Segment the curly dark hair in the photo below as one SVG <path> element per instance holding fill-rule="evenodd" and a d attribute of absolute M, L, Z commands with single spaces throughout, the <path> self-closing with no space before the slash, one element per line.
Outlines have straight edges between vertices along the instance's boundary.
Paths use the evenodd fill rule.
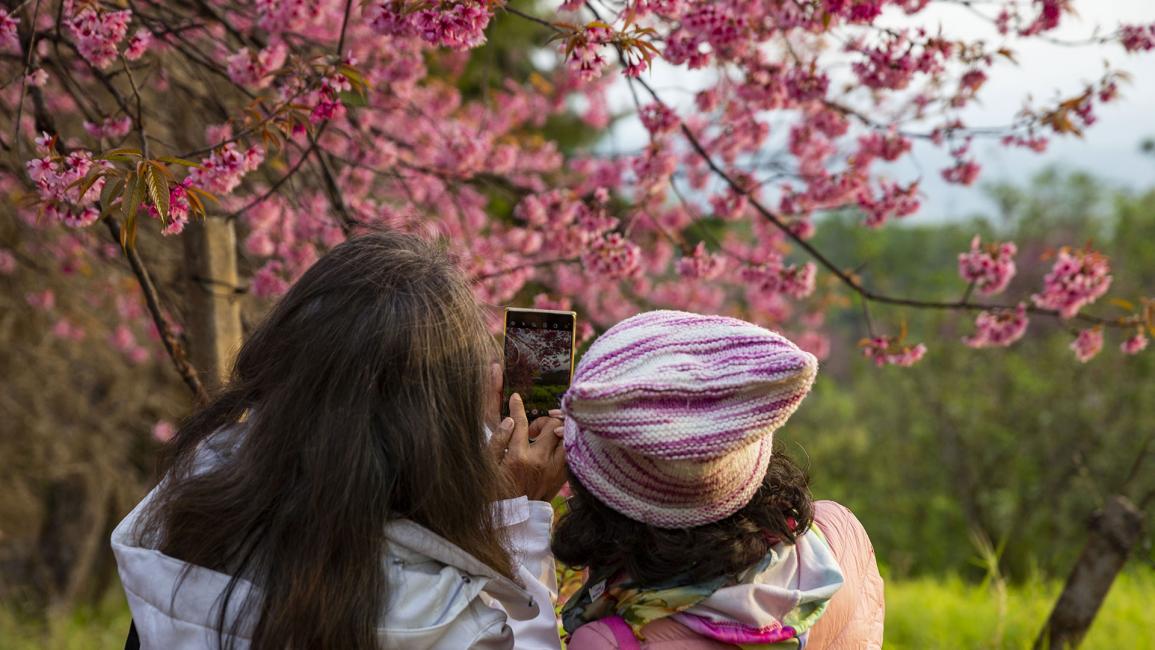
<path fill-rule="evenodd" d="M 659 528 L 633 520 L 602 503 L 571 474 L 569 479 L 573 492 L 568 511 L 560 518 L 553 537 L 552 550 L 558 560 L 571 566 L 598 570 L 617 566 L 635 582 L 644 586 L 664 583 L 676 578 L 697 582 L 740 573 L 765 556 L 773 545 L 781 541 L 792 543 L 812 525 L 813 504 L 806 473 L 786 456 L 774 453 L 762 484 L 749 502 L 738 512 L 720 521 L 692 528 L 670 529 Z"/>

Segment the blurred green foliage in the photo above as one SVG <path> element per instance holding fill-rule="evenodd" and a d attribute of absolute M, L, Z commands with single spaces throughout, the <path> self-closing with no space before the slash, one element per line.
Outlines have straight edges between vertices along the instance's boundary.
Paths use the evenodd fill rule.
<path fill-rule="evenodd" d="M 834 345 L 813 394 L 778 437 L 783 450 L 809 468 L 816 497 L 837 499 L 856 511 L 873 538 L 878 556 L 895 576 L 953 573 L 978 577 L 971 532 L 980 532 L 1002 548 L 1001 569 L 1012 580 L 1066 576 L 1083 542 L 1088 518 L 1105 496 L 1122 490 L 1137 497 L 1155 489 L 1155 459 L 1147 458 L 1124 486 L 1145 441 L 1155 434 L 1155 356 L 1150 349 L 1133 358 L 1119 352 L 1120 332 L 1109 332 L 1103 353 L 1086 365 L 1077 362 L 1068 347 L 1077 325 L 1041 317 L 1033 319 L 1027 337 L 1009 349 L 971 350 L 960 342 L 973 326 L 972 315 L 870 306 L 874 330 L 893 334 L 905 318 L 913 340 L 924 340 L 931 350 L 915 368 L 877 368 L 856 357 L 855 341 L 867 333 L 861 306 L 856 302 L 828 315 Z M 822 222 L 814 240 L 838 262 L 867 261 L 861 272 L 868 286 L 897 295 L 931 299 L 958 299 L 966 289 L 953 262 L 975 233 L 1019 243 L 1019 272 L 1005 296 L 1025 297 L 1038 288 L 1050 264 L 1046 251 L 1094 232 L 1093 246 L 1111 255 L 1116 279 L 1110 295 L 1134 300 L 1155 290 L 1155 192 L 1133 194 L 1107 190 L 1104 184 L 1084 174 L 1047 171 L 1026 187 L 990 187 L 1001 214 L 968 222 L 865 230 L 848 214 Z M 1104 300 L 1088 309 L 1098 315 L 1122 315 L 1123 309 Z M 1153 561 L 1149 535 L 1134 562 Z"/>

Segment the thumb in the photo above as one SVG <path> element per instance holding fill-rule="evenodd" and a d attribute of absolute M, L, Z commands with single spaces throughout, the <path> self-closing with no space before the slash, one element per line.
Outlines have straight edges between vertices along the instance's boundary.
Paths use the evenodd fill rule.
<path fill-rule="evenodd" d="M 507 416 L 498 426 L 489 440 L 489 449 L 496 462 L 501 463 L 514 431 L 514 420 Z"/>

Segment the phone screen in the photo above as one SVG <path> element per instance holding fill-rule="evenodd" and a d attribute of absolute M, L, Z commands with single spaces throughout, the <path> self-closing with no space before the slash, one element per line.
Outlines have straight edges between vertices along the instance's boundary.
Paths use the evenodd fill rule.
<path fill-rule="evenodd" d="M 570 384 L 573 369 L 576 313 L 568 312 L 508 308 L 505 313 L 503 417 L 508 415 L 508 399 L 514 392 L 518 393 L 524 401 L 527 417 L 532 421 L 559 407 L 562 396 Z"/>

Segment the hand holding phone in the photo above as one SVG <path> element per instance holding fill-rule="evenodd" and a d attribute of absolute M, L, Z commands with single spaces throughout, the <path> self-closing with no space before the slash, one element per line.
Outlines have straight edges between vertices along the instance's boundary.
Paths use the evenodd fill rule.
<path fill-rule="evenodd" d="M 524 495 L 531 500 L 550 501 L 558 492 L 566 480 L 566 470 L 564 449 L 560 437 L 551 432 L 541 430 L 536 443 L 532 437 L 534 426 L 529 423 L 521 398 L 515 393 L 510 399 L 507 407 L 511 414 L 498 426 L 489 442 L 489 447 L 504 476 L 502 498 L 515 498 Z M 547 417 L 541 417 L 537 422 L 544 424 L 557 422 Z"/>

